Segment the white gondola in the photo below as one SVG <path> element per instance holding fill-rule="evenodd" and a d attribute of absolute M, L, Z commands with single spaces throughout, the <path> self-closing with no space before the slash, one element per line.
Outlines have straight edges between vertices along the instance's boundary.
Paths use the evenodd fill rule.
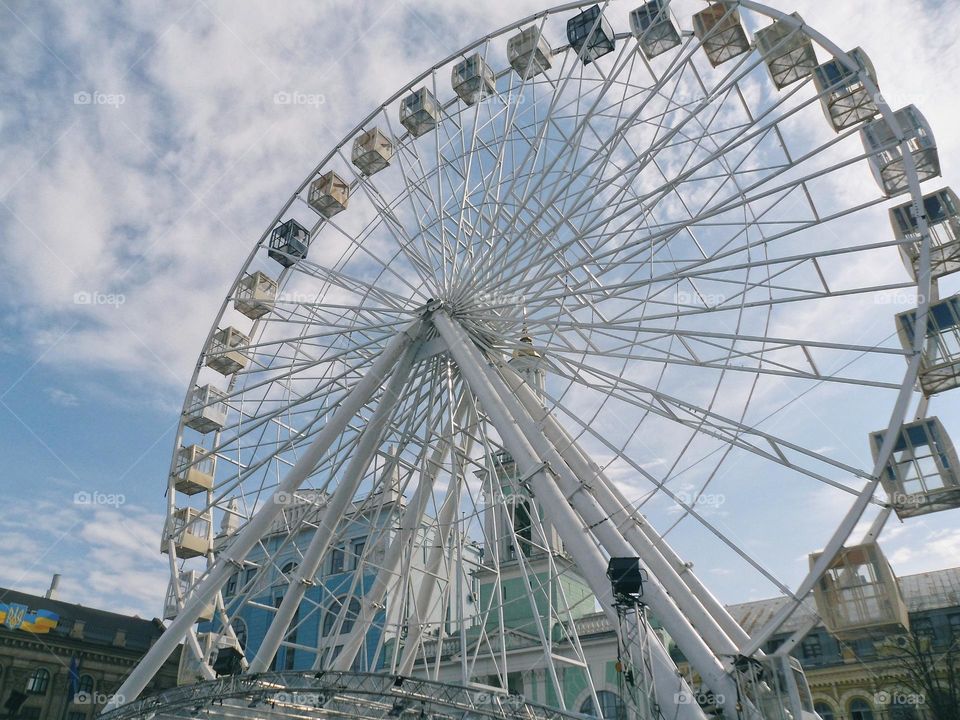
<path fill-rule="evenodd" d="M 784 21 L 780 20 L 755 32 L 755 39 L 757 48 L 762 57 L 776 87 L 780 89 L 811 75 L 817 66 L 816 54 L 810 38 L 801 30 Z M 792 17 L 802 24 L 803 21 L 799 14 L 793 12 Z"/>
<path fill-rule="evenodd" d="M 677 46 L 681 43 L 680 35 L 670 18 L 669 9 L 665 0 L 652 0 L 630 12 L 629 19 L 631 31 L 638 40 L 642 51 L 647 58 L 651 59 Z"/>
<path fill-rule="evenodd" d="M 715 3 L 693 16 L 694 32 L 711 64 L 716 67 L 750 50 L 750 41 L 742 25 L 738 11 L 721 3 Z"/>
<path fill-rule="evenodd" d="M 908 191 L 909 187 L 901 144 L 898 140 L 894 131 L 884 119 L 880 118 L 866 125 L 860 132 L 866 152 L 871 153 L 870 164 L 876 181 L 888 196 Z M 915 106 L 910 105 L 894 113 L 897 123 L 907 142 L 921 182 L 940 176 L 940 163 L 935 140 L 929 123 Z"/>
<path fill-rule="evenodd" d="M 225 376 L 233 374 L 246 367 L 249 362 L 249 357 L 240 349 L 249 345 L 249 338 L 243 333 L 233 327 L 219 329 L 214 335 L 206 354 L 206 365 Z"/>
<path fill-rule="evenodd" d="M 177 602 L 177 584 L 184 603 L 188 600 L 199 578 L 199 573 L 195 570 L 188 570 L 180 573 L 177 581 L 171 580 L 168 584 L 168 588 L 164 606 L 164 620 L 172 620 L 177 616 L 179 609 Z M 215 606 L 212 601 L 203 606 L 196 622 L 204 622 L 212 620 Z"/>
<path fill-rule="evenodd" d="M 960 385 L 960 295 L 956 295 L 929 306 L 925 348 L 921 364 L 919 381 L 924 394 L 928 396 L 956 388 Z M 908 350 L 912 348 L 916 332 L 916 309 L 897 315 L 897 327 L 902 346 Z"/>
<path fill-rule="evenodd" d="M 552 51 L 541 31 L 539 25 L 522 31 L 508 40 L 507 47 L 508 62 L 517 74 L 522 78 L 532 77 L 542 73 L 551 67 L 550 58 Z"/>
<path fill-rule="evenodd" d="M 938 418 L 932 417 L 902 425 L 891 457 L 881 477 L 895 511 L 901 519 L 960 507 L 960 478 L 956 451 L 949 436 Z M 876 460 L 881 447 L 884 433 L 878 432 L 871 435 L 871 447 Z"/>
<path fill-rule="evenodd" d="M 227 414 L 226 393 L 210 384 L 202 386 L 195 386 L 191 394 L 188 406 L 184 413 L 184 424 L 188 427 L 203 434 L 221 430 L 226 422 Z"/>
<path fill-rule="evenodd" d="M 307 257 L 310 241 L 310 233 L 305 227 L 295 220 L 291 219 L 274 228 L 270 238 L 268 255 L 286 268 L 295 264 L 300 260 Z"/>
<path fill-rule="evenodd" d="M 960 202 L 954 192 L 948 187 L 923 197 L 924 210 L 931 238 L 930 262 L 931 278 L 937 279 L 960 270 Z M 890 217 L 896 238 L 910 243 L 900 247 L 905 264 L 916 279 L 919 273 L 919 263 L 922 238 L 919 231 L 917 218 L 914 212 L 913 203 L 909 202 L 891 209 Z"/>
<path fill-rule="evenodd" d="M 278 290 L 278 282 L 262 272 L 258 271 L 244 276 L 238 284 L 234 300 L 234 308 L 239 312 L 249 318 L 255 320 L 267 314 L 273 309 Z"/>
<path fill-rule="evenodd" d="M 830 632 L 842 640 L 851 640 L 874 634 L 887 634 L 903 632 L 909 628 L 908 612 L 896 577 L 877 543 L 866 543 L 843 549 L 817 584 L 814 593 L 817 610 Z M 820 552 L 810 556 L 811 567 L 820 557 Z"/>
<path fill-rule="evenodd" d="M 413 137 L 419 137 L 432 130 L 436 127 L 440 119 L 440 107 L 435 97 L 427 88 L 423 87 L 412 92 L 403 98 L 400 107 L 400 122 Z"/>
<path fill-rule="evenodd" d="M 323 217 L 328 219 L 347 209 L 350 193 L 350 184 L 334 172 L 330 170 L 311 183 L 308 194 L 308 205 Z"/>
<path fill-rule="evenodd" d="M 861 71 L 871 78 L 874 84 L 878 84 L 875 68 L 866 53 L 859 47 L 847 52 L 857 66 L 858 70 L 852 70 L 835 58 L 818 66 L 814 72 L 814 81 L 825 114 L 834 129 L 838 132 L 875 117 L 879 112 L 875 99 L 865 85 L 861 76 Z"/>
<path fill-rule="evenodd" d="M 451 83 L 454 91 L 466 105 L 472 105 L 495 92 L 495 74 L 479 53 L 475 53 L 453 67 L 451 78 Z"/>
<path fill-rule="evenodd" d="M 211 525 L 209 512 L 205 512 L 192 508 L 177 508 L 169 518 L 165 527 L 161 547 L 161 552 L 168 553 L 168 542 L 172 539 L 176 551 L 177 557 L 185 559 L 204 556 L 208 553 L 211 547 L 211 542 L 209 534 Z"/>
<path fill-rule="evenodd" d="M 174 487 L 179 492 L 189 495 L 207 491 L 212 489 L 216 465 L 216 459 L 215 455 L 201 446 L 195 444 L 180 448 L 173 474 Z"/>
<path fill-rule="evenodd" d="M 352 163 L 365 175 L 370 176 L 388 167 L 394 154 L 393 144 L 388 137 L 376 127 L 357 136 L 352 148 Z"/>
<path fill-rule="evenodd" d="M 568 20 L 566 28 L 568 41 L 571 47 L 578 55 L 585 65 L 613 51 L 615 47 L 615 33 L 610 22 L 604 17 L 599 5 L 594 5 Z"/>

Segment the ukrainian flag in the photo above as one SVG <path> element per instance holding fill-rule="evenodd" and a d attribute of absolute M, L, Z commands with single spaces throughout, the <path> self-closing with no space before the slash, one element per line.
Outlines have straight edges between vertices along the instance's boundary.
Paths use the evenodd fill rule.
<path fill-rule="evenodd" d="M 59 615 L 50 611 L 41 609 L 34 612 L 23 612 L 19 622 L 14 622 L 11 614 L 9 605 L 0 603 L 0 623 L 12 629 L 18 629 L 37 634 L 45 634 L 58 625 Z M 7 622 L 8 615 L 11 615 L 11 623 Z"/>

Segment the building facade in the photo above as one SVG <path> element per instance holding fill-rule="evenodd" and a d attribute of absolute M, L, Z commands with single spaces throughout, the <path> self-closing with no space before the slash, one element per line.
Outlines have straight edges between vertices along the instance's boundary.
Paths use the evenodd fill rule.
<path fill-rule="evenodd" d="M 927 720 L 935 717 L 925 691 L 911 683 L 906 666 L 912 662 L 913 644 L 916 639 L 932 668 L 942 668 L 949 654 L 960 651 L 960 567 L 945 570 L 901 577 L 898 582 L 909 613 L 910 634 L 905 636 L 865 632 L 855 639 L 838 641 L 821 623 L 792 652 L 804 666 L 818 712 L 824 720 Z M 731 613 L 748 632 L 761 627 L 786 601 L 782 598 L 730 606 Z M 800 622 L 796 620 L 771 639 L 766 649 L 771 653 L 789 637 Z"/>
<path fill-rule="evenodd" d="M 122 681 L 165 629 L 160 619 L 149 620 L 86 607 L 54 599 L 55 582 L 46 598 L 0 587 L 0 714 L 19 720 L 92 720 L 119 687 Z M 165 664 L 149 684 L 149 691 L 155 691 L 176 685 L 179 649 Z"/>

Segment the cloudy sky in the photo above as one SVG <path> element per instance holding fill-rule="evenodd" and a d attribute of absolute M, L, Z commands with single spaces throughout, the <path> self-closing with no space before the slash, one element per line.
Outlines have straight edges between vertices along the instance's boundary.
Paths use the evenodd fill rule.
<path fill-rule="evenodd" d="M 277 209 L 323 153 L 375 106 L 420 71 L 479 35 L 543 7 L 533 0 L 340 0 L 52 3 L 28 0 L 0 0 L 2 72 L 0 76 L 0 220 L 3 256 L 0 290 L 0 450 L 3 454 L 0 585 L 41 593 L 53 572 L 63 573 L 62 599 L 149 616 L 159 614 L 166 580 L 165 561 L 158 551 L 167 469 L 180 404 L 202 341 L 241 262 Z M 874 60 L 885 95 L 894 108 L 912 101 L 921 107 L 937 132 L 947 181 L 957 187 L 958 152 L 956 78 L 960 76 L 960 54 L 954 29 L 960 26 L 960 5 L 929 0 L 773 0 L 777 9 L 797 11 L 842 47 L 863 46 Z M 888 548 L 901 574 L 946 566 L 960 557 L 960 535 L 943 522 L 919 520 L 890 532 Z M 311 101 L 294 106 L 275 102 L 278 93 L 301 93 Z M 74 501 L 95 493 L 96 505 Z M 747 600 L 730 591 L 724 600 Z"/>

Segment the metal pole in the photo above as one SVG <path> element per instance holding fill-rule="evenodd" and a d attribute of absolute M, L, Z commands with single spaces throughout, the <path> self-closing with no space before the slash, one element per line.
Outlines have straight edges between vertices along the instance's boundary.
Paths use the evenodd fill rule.
<path fill-rule="evenodd" d="M 248 669 L 247 673 L 259 673 L 267 670 L 282 641 L 308 587 L 313 585 L 315 576 L 340 522 L 346 514 L 356 492 L 382 440 L 385 429 L 400 399 L 400 394 L 409 377 L 414 358 L 419 348 L 419 342 L 407 346 L 384 390 L 383 395 L 374 413 L 363 430 L 344 475 L 324 509 L 317 528 L 260 646 Z"/>
<path fill-rule="evenodd" d="M 715 653 L 733 656 L 738 653 L 736 643 L 748 641 L 748 635 L 719 602 L 684 564 L 669 545 L 651 528 L 634 515 L 629 503 L 603 471 L 569 435 L 563 427 L 543 406 L 521 377 L 506 362 L 498 366 L 506 381 L 533 419 L 575 474 L 590 487 L 597 501 L 634 549 L 664 586 L 679 607 Z"/>
<path fill-rule="evenodd" d="M 404 510 L 399 530 L 387 550 L 370 591 L 364 594 L 359 615 L 354 622 L 351 634 L 340 653 L 332 664 L 331 670 L 349 671 L 366 637 L 368 623 L 372 623 L 375 614 L 382 604 L 394 576 L 401 563 L 403 551 L 413 543 L 421 529 L 423 516 L 432 492 L 435 481 L 451 447 L 452 433 L 462 420 L 467 406 L 465 395 L 461 395 L 460 402 L 456 410 L 454 418 L 450 420 L 441 440 L 428 460 L 426 469 L 422 476 L 409 506 Z M 403 592 L 402 583 L 397 583 L 397 592 Z"/>
<path fill-rule="evenodd" d="M 437 525 L 437 540 L 432 547 L 426 564 L 424 581 L 418 590 L 413 610 L 417 614 L 411 627 L 408 617 L 408 635 L 396 673 L 404 676 L 409 675 L 416 661 L 416 654 L 426 630 L 426 621 L 419 615 L 426 612 L 433 601 L 433 594 L 441 564 L 444 559 L 447 540 L 458 516 L 459 503 L 464 474 L 462 470 L 455 470 L 450 487 L 438 514 Z M 470 452 L 467 448 L 464 457 Z"/>
<path fill-rule="evenodd" d="M 274 501 L 277 493 L 293 493 L 311 473 L 329 448 L 363 404 L 369 400 L 399 356 L 419 333 L 422 321 L 417 319 L 391 339 L 365 375 L 344 398 L 325 427 L 319 432 L 297 463 L 287 474 L 274 493 L 237 533 L 226 551 L 216 560 L 171 624 L 131 672 L 116 693 L 104 707 L 102 712 L 109 712 L 121 704 L 135 700 L 188 632 L 206 606 L 233 572 L 242 565 L 243 560 L 269 528 L 273 520 L 284 506 Z"/>
<path fill-rule="evenodd" d="M 586 484 L 592 473 L 583 478 L 576 474 L 547 439 L 539 426 L 524 409 L 509 386 L 491 365 L 482 368 L 504 404 L 510 412 L 538 457 L 547 463 L 563 496 L 580 515 L 585 523 L 611 556 L 630 557 L 637 553 L 600 505 L 595 495 L 604 489 Z M 719 698 L 723 698 L 722 705 L 735 717 L 737 701 L 736 683 L 723 664 L 660 582 L 660 578 L 646 568 L 649 579 L 645 585 L 643 600 L 667 629 L 690 663 Z M 724 646 L 731 659 L 737 653 L 733 643 L 714 624 L 713 639 Z M 700 622 L 706 626 L 710 622 L 709 615 L 700 607 Z M 666 698 L 666 691 L 661 687 L 657 697 Z M 669 573 L 669 566 L 664 562 L 661 568 Z M 461 340 L 467 340 L 461 330 Z M 678 584 L 683 587 L 682 582 L 677 577 Z M 604 582 L 609 588 L 609 579 Z"/>
<path fill-rule="evenodd" d="M 528 479 L 536 498 L 561 532 L 566 548 L 590 586 L 612 626 L 617 628 L 618 620 L 611 586 L 605 574 L 606 559 L 584 528 L 584 524 L 547 472 L 546 466 L 538 457 L 522 431 L 517 418 L 508 408 L 485 372 L 485 363 L 475 346 L 441 309 L 432 316 L 434 325 L 447 345 L 469 387 L 478 398 L 520 470 Z M 655 643 L 654 681 L 664 701 L 689 688 L 661 643 Z M 706 720 L 698 704 L 676 705 L 675 720 Z M 733 680 L 724 674 L 726 681 L 711 686 L 726 690 Z M 705 647 L 711 661 L 701 663 L 706 670 L 711 664 L 720 665 Z M 735 685 L 730 699 L 736 701 Z"/>

